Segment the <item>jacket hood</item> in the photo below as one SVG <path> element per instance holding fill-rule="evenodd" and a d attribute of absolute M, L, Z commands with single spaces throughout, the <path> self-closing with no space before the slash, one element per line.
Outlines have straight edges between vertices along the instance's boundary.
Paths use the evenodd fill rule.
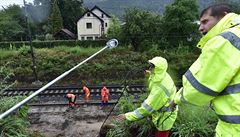
<path fill-rule="evenodd" d="M 162 77 L 165 77 L 167 69 L 168 66 L 167 61 L 165 58 L 159 57 L 155 57 L 152 59 L 148 61 L 153 64 L 154 64 L 155 68 L 154 67 L 154 72 L 150 75 L 149 79 L 151 79 L 151 81 L 157 82 L 155 81 L 160 81 L 164 78 Z"/>
<path fill-rule="evenodd" d="M 234 26 L 238 24 L 240 24 L 240 16 L 237 14 L 233 13 L 229 13 L 223 17 L 208 33 L 204 36 L 202 37 L 197 45 L 198 48 L 202 49 L 207 41 L 209 40 L 215 36 L 219 34 L 225 30 Z"/>
<path fill-rule="evenodd" d="M 107 89 L 104 85 L 103 90 L 107 90 Z"/>

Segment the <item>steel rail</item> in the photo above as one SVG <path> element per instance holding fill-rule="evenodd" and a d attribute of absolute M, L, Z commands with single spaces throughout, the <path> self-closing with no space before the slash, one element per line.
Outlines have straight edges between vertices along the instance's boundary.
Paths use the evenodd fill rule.
<path fill-rule="evenodd" d="M 49 88 L 38 94 L 39 95 L 63 95 L 67 93 L 69 91 L 73 92 L 75 94 L 84 94 L 82 91 L 82 89 L 78 87 L 52 87 L 54 88 Z M 2 96 L 13 96 L 24 95 L 28 95 L 37 90 L 37 88 L 23 88 L 25 89 L 19 88 L 14 88 L 16 89 L 12 89 L 3 91 Z M 145 86 L 141 85 L 130 85 L 129 88 L 129 92 L 134 93 L 142 92 L 145 91 Z M 123 87 L 121 86 L 113 86 L 109 85 L 111 86 L 107 86 L 111 94 L 112 93 L 120 93 L 122 92 L 118 90 L 122 90 Z M 89 86 L 89 88 L 91 92 L 91 94 L 99 94 L 101 90 L 102 86 Z"/>

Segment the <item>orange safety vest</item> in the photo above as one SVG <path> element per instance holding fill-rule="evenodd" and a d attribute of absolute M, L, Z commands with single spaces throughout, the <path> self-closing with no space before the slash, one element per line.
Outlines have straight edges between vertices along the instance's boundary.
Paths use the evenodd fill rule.
<path fill-rule="evenodd" d="M 83 92 L 84 92 L 86 97 L 89 97 L 90 95 L 90 90 L 85 86 L 83 86 Z"/>
<path fill-rule="evenodd" d="M 108 101 L 109 91 L 105 86 L 104 86 L 101 91 L 102 101 Z"/>

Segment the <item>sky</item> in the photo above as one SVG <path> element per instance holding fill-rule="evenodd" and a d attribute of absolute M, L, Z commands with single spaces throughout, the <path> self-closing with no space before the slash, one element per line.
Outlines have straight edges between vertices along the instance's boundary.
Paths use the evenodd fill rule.
<path fill-rule="evenodd" d="M 11 4 L 16 4 L 22 6 L 23 6 L 23 0 L 0 0 L 0 4 L 1 8 L 2 6 L 6 7 Z M 33 0 L 25 0 L 27 3 L 30 2 L 31 2 L 32 4 Z"/>

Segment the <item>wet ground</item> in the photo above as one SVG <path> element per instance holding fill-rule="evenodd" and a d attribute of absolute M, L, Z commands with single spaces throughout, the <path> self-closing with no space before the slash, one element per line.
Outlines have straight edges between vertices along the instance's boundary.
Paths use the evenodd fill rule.
<path fill-rule="evenodd" d="M 53 112 L 41 112 L 31 111 L 31 107 L 30 110 L 29 119 L 31 124 L 31 128 L 35 131 L 39 132 L 46 137 L 98 137 L 100 129 L 106 117 L 112 108 L 112 106 L 110 106 L 102 108 L 99 106 L 78 106 L 77 108 L 73 109 L 65 109 L 65 111 Z"/>

